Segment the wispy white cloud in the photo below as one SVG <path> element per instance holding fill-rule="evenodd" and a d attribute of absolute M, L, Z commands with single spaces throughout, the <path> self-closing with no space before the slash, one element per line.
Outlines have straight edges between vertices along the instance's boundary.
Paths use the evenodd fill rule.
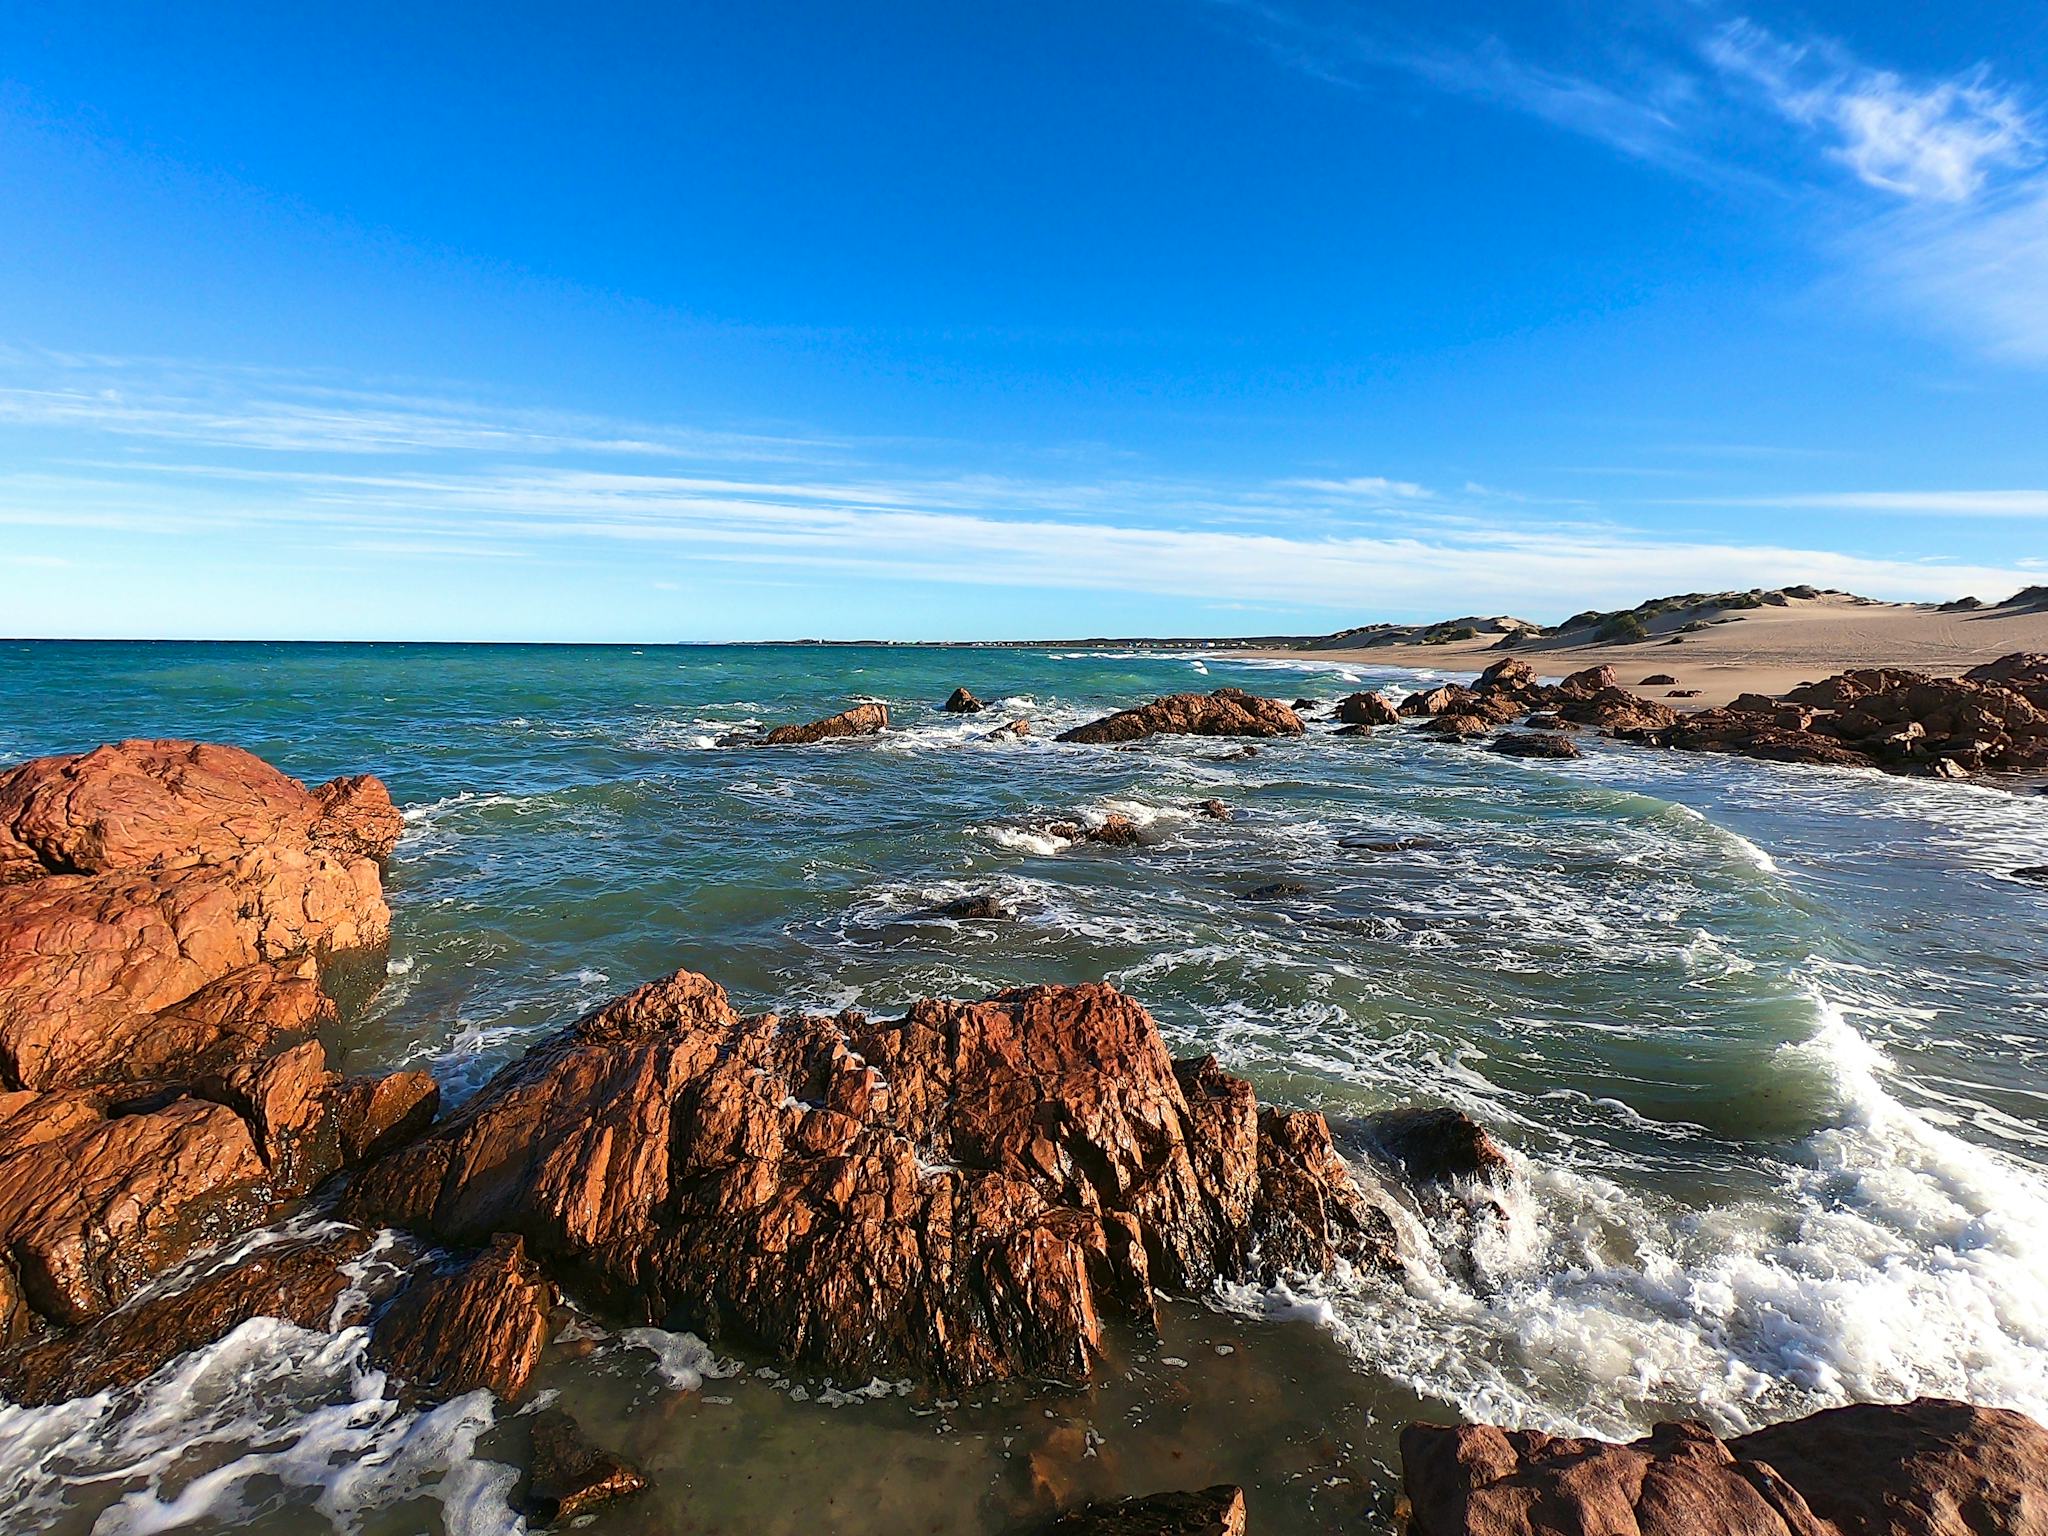
<path fill-rule="evenodd" d="M 91 563 L 90 549 L 147 549 L 152 538 L 233 549 L 239 559 L 379 567 L 393 560 L 464 566 L 462 581 L 487 584 L 512 568 L 602 567 L 637 586 L 715 569 L 721 582 L 827 574 L 868 580 L 1148 595 L 1363 617 L 1480 609 L 1556 618 L 1564 607 L 1632 603 L 1649 593 L 1805 581 L 1897 598 L 1938 598 L 2025 585 L 2023 567 L 1868 557 L 1780 542 L 1661 538 L 1580 503 L 1553 503 L 1472 485 L 1443 490 L 1409 478 L 1371 474 L 1209 479 L 1129 472 L 1095 480 L 1071 474 L 963 474 L 947 463 L 908 463 L 887 444 L 833 439 L 814 462 L 761 462 L 745 439 L 723 460 L 708 447 L 720 435 L 662 428 L 651 439 L 696 443 L 692 463 L 659 463 L 602 445 L 641 436 L 589 421 L 567 449 L 559 432 L 531 433 L 527 416 L 460 401 L 434 413 L 470 424 L 450 435 L 390 429 L 390 404 L 365 400 L 358 433 L 345 400 L 331 403 L 322 431 L 355 447 L 330 459 L 223 432 L 219 423 L 270 420 L 269 390 L 219 382 L 194 409 L 189 390 L 157 397 L 132 376 L 104 414 L 69 406 L 67 454 L 0 474 L 0 523 Z M 1808 497 L 1811 507 L 1949 511 L 2020 517 L 2048 509 L 2048 492 L 1962 491 Z M 93 452 L 130 443 L 139 419 L 156 453 Z M 103 398 L 87 376 L 70 389 L 81 402 Z"/>
<path fill-rule="evenodd" d="M 1755 83 L 1768 103 L 1790 121 L 1825 135 L 1828 154 L 1850 168 L 1864 183 L 1905 197 L 1962 203 L 1976 195 L 1994 172 L 2034 164 L 2042 140 L 2035 116 L 2019 93 L 1998 84 L 1981 64 L 1958 77 L 1911 82 L 1894 71 L 1863 66 L 1832 40 L 1785 41 L 1751 20 L 1737 18 L 1713 33 L 1704 45 L 1707 58 L 1733 78 Z"/>
<path fill-rule="evenodd" d="M 1211 0 L 1246 24 L 1272 54 L 1309 73 L 1353 88 L 1398 74 L 1445 93 L 1506 108 L 1593 140 L 1629 158 L 1704 182 L 1771 192 L 1824 255 L 1840 262 L 1857 300 L 1888 315 L 1925 321 L 1998 358 L 2032 365 L 2048 363 L 2048 124 L 2033 96 L 1983 64 L 1919 77 L 1863 59 L 1845 41 L 1823 36 L 1786 37 L 1711 0 L 1599 10 L 1597 30 L 1563 22 L 1517 49 L 1497 35 L 1460 33 L 1446 20 L 1432 34 L 1396 33 L 1374 11 L 1333 10 L 1317 0 Z"/>
<path fill-rule="evenodd" d="M 2048 518 L 2048 489 L 2018 489 L 1815 492 L 1790 493 L 1771 496 L 1722 497 L 1669 503 L 1675 505 L 1751 506 L 1881 513 L 1918 516 L 1989 518 Z"/>

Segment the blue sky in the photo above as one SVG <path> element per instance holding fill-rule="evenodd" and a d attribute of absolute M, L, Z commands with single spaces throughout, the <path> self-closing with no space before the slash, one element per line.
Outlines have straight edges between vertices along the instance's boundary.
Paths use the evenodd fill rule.
<path fill-rule="evenodd" d="M 0 5 L 0 633 L 78 635 L 624 639 L 1277 632 L 1477 610 L 1543 618 L 1677 590 L 1814 581 L 1892 598 L 1997 597 L 2048 572 L 2048 7 L 2006 4 L 1761 6 L 1184 0 L 1040 3 L 605 7 Z"/>

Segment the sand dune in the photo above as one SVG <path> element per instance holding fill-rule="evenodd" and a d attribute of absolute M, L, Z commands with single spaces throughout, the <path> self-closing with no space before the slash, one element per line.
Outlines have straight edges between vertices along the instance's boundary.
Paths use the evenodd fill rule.
<path fill-rule="evenodd" d="M 1585 631 L 1527 640 L 1510 651 L 1497 649 L 1497 634 L 1439 644 L 1322 645 L 1267 649 L 1260 654 L 1347 657 L 1396 667 L 1446 671 L 1476 671 L 1507 654 L 1522 655 L 1546 678 L 1594 665 L 1612 664 L 1623 683 L 1652 698 L 1696 688 L 1697 698 L 1669 700 L 1680 708 L 1721 705 L 1743 692 L 1776 693 L 1854 667 L 1887 666 L 1950 676 L 2014 651 L 2048 652 L 2048 603 L 2010 604 L 1964 612 L 1944 612 L 1926 605 L 1880 603 L 1833 593 L 1729 613 L 1684 634 L 1675 621 L 1643 641 L 1595 643 Z M 1642 686 L 1640 679 L 1668 674 L 1674 683 Z"/>

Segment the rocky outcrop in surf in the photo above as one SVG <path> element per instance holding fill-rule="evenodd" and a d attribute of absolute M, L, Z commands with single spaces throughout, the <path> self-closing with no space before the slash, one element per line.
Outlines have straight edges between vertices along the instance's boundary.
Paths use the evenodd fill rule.
<path fill-rule="evenodd" d="M 1358 692 L 1345 697 L 1338 702 L 1335 709 L 1335 717 L 1341 724 L 1367 727 L 1397 724 L 1401 717 L 1395 705 L 1377 692 Z"/>
<path fill-rule="evenodd" d="M 1303 734 L 1304 726 L 1293 710 L 1276 700 L 1225 687 L 1208 694 L 1184 693 L 1165 696 L 1139 707 L 1124 710 L 1060 734 L 1058 741 L 1088 744 L 1116 744 L 1164 734 L 1263 738 Z"/>
<path fill-rule="evenodd" d="M 1597 1531 L 1649 1536 L 2044 1536 L 2048 1531 L 2048 1430 L 2018 1412 L 1923 1398 L 1908 1404 L 1841 1407 L 1723 1441 L 1698 1423 L 1663 1423 L 1642 1439 L 1622 1444 L 1482 1426 L 1410 1425 L 1401 1436 L 1401 1452 L 1412 1536 L 1578 1536 Z"/>
<path fill-rule="evenodd" d="M 382 784 L 371 778 L 338 779 L 313 791 L 239 749 L 189 742 L 132 740 L 79 755 L 34 759 L 0 775 L 0 1198 L 0 1342 L 87 1325 L 202 1248 L 263 1221 L 337 1171 L 391 1145 L 430 1119 L 439 1091 L 424 1073 L 349 1080 L 330 1069 L 316 1032 L 337 1020 L 322 970 L 348 957 L 380 952 L 390 930 L 379 868 L 394 848 L 401 822 Z"/>
<path fill-rule="evenodd" d="M 941 707 L 946 714 L 965 714 L 982 712 L 987 706 L 964 687 L 957 687 Z"/>
<path fill-rule="evenodd" d="M 1687 750 L 1734 753 L 1793 762 L 1876 767 L 1892 772 L 1954 778 L 1986 773 L 2037 771 L 2048 767 L 2048 658 L 2017 653 L 1973 670 L 1960 678 L 1936 678 L 1896 669 L 1859 669 L 1791 690 L 1780 700 L 1745 694 L 1726 708 L 1681 717 L 1659 735 L 1664 744 Z"/>
<path fill-rule="evenodd" d="M 1174 1062 L 1146 1010 L 1106 985 L 1012 989 L 978 1002 L 925 1001 L 900 1018 L 738 1015 L 715 983 L 682 971 L 597 1009 L 499 1075 L 451 1119 L 359 1176 L 346 1201 L 351 1213 L 463 1245 L 517 1232 L 537 1262 L 619 1313 L 753 1346 L 851 1379 L 908 1374 L 956 1386 L 1019 1376 L 1081 1381 L 1096 1367 L 1108 1319 L 1154 1325 L 1154 1288 L 1202 1293 L 1219 1282 L 1394 1262 L 1394 1224 L 1338 1158 L 1321 1116 L 1259 1107 L 1250 1087 L 1207 1058 Z"/>
<path fill-rule="evenodd" d="M 834 715 L 807 723 L 773 727 L 761 740 L 761 744 L 772 746 L 806 745 L 828 740 L 878 734 L 888 729 L 891 720 L 886 705 L 876 702 L 866 702 Z"/>

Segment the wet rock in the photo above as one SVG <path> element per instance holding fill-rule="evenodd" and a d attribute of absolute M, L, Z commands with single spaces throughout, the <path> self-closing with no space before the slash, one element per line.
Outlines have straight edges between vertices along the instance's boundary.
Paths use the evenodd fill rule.
<path fill-rule="evenodd" d="M 275 1055 L 190 1084 L 158 1083 L 0 1094 L 0 1292 L 15 1298 L 11 1316 L 0 1316 L 0 1337 L 20 1337 L 43 1323 L 74 1328 L 123 1303 L 149 1280 L 176 1267 L 204 1247 L 269 1219 L 283 1203 L 306 1193 L 348 1162 L 340 1120 L 351 1086 L 328 1069 L 318 1041 L 306 1041 Z"/>
<path fill-rule="evenodd" d="M 1165 1493 L 1110 1502 L 1094 1503 L 1064 1515 L 1048 1528 L 1048 1536 L 1245 1536 L 1246 1510 L 1243 1489 L 1233 1485 L 1219 1485 L 1197 1492 Z"/>
<path fill-rule="evenodd" d="M 828 717 L 805 724 L 780 726 L 770 730 L 762 740 L 762 744 L 772 746 L 805 745 L 827 740 L 878 734 L 889 728 L 888 708 L 880 703 L 868 702 Z"/>
<path fill-rule="evenodd" d="M 352 1283 L 341 1267 L 359 1258 L 371 1248 L 372 1236 L 359 1228 L 263 1244 L 170 1292 L 156 1292 L 116 1312 L 99 1317 L 77 1331 L 41 1340 L 0 1358 L 0 1391 L 17 1404 L 39 1406 L 137 1384 L 180 1355 L 211 1344 L 254 1317 L 273 1317 L 313 1330 L 358 1319 L 336 1318 L 335 1310 Z"/>
<path fill-rule="evenodd" d="M 981 712 L 987 707 L 965 687 L 957 687 L 942 706 L 943 711 L 950 714 L 967 714 Z"/>
<path fill-rule="evenodd" d="M 859 1015 L 738 1018 L 715 985 L 684 971 L 605 1005 L 505 1070 L 441 1126 L 362 1173 L 346 1196 L 349 1211 L 460 1244 L 518 1231 L 539 1260 L 620 1313 L 750 1345 L 848 1377 L 911 1374 L 960 1386 L 1019 1375 L 1081 1381 L 1098 1359 L 1105 1316 L 1154 1327 L 1153 1288 L 1202 1292 L 1220 1281 L 1291 1269 L 1393 1263 L 1394 1227 L 1338 1160 L 1320 1116 L 1261 1114 L 1249 1085 L 1205 1061 L 1174 1063 L 1146 1011 L 1108 986 L 1017 988 L 979 1002 L 925 1001 L 894 1021 Z"/>
<path fill-rule="evenodd" d="M 1322 707 L 1322 701 L 1306 697 L 1294 699 L 1289 707 L 1299 714 L 1318 710 Z"/>
<path fill-rule="evenodd" d="M 932 915 L 947 919 L 969 921 L 989 921 L 1014 919 L 1016 913 L 993 893 L 976 893 L 939 904 L 930 909 Z"/>
<path fill-rule="evenodd" d="M 398 1379 L 408 1400 L 440 1401 L 485 1388 L 506 1401 L 516 1401 L 523 1393 L 549 1336 L 549 1312 L 557 1300 L 554 1287 L 527 1258 L 521 1238 L 499 1233 L 484 1251 L 450 1270 L 414 1278 L 373 1326 L 370 1353 L 373 1361 Z"/>
<path fill-rule="evenodd" d="M 1513 1167 L 1504 1149 L 1476 1120 L 1459 1110 L 1446 1106 L 1431 1108 L 1407 1108 L 1377 1115 L 1365 1122 L 1370 1136 L 1381 1149 L 1398 1163 L 1411 1183 L 1426 1184 L 1460 1180 L 1505 1178 Z"/>
<path fill-rule="evenodd" d="M 1639 686 L 1671 686 L 1677 683 L 1676 677 L 1666 673 L 1654 673 L 1641 679 Z"/>
<path fill-rule="evenodd" d="M 1489 744 L 1489 750 L 1504 755 L 1527 758 L 1574 759 L 1583 756 L 1579 748 L 1569 735 L 1553 732 L 1528 731 L 1503 733 Z"/>
<path fill-rule="evenodd" d="M 1479 1426 L 1410 1425 L 1400 1437 L 1413 1536 L 1580 1536 L 1593 1531 L 1629 1532 L 1637 1536 L 2039 1536 L 2048 1529 L 2048 1431 L 2018 1413 L 1935 1399 L 1896 1405 L 1867 1404 L 1829 1410 L 1724 1442 L 1698 1423 L 1666 1423 L 1628 1445 Z"/>
<path fill-rule="evenodd" d="M 257 1224 L 271 1205 L 264 1185 L 267 1171 L 249 1126 L 228 1106 L 182 1096 L 149 1111 L 110 1115 L 103 1097 L 75 1089 L 64 1096 L 65 1107 L 84 1116 L 74 1128 L 0 1152 L 0 1247 L 21 1303 L 14 1336 L 31 1327 L 31 1314 L 62 1325 L 75 1326 L 117 1305 L 155 1275 L 174 1267 L 207 1241 Z"/>
<path fill-rule="evenodd" d="M 1208 694 L 1184 693 L 1162 697 L 1142 706 L 1120 712 L 1063 733 L 1057 740 L 1064 742 L 1094 744 L 1128 742 L 1159 734 L 1268 737 L 1302 734 L 1304 727 L 1295 712 L 1275 700 L 1257 696 L 1236 688 L 1222 688 Z"/>
<path fill-rule="evenodd" d="M 1338 846 L 1348 850 L 1382 854 L 1442 847 L 1440 840 L 1426 837 L 1412 836 L 1386 839 L 1367 839 L 1349 838 L 1339 839 Z"/>
<path fill-rule="evenodd" d="M 1683 717 L 1663 738 L 1664 744 L 1685 750 L 1732 753 L 1773 761 L 1836 766 L 1863 766 L 1869 762 L 1865 755 L 1833 739 L 1808 731 L 1786 730 L 1759 716 L 1740 714 L 1726 710 L 1705 710 Z"/>
<path fill-rule="evenodd" d="M 1006 737 L 1025 738 L 1032 734 L 1032 722 L 1027 718 L 1017 718 L 989 733 L 989 739 Z"/>
<path fill-rule="evenodd" d="M 366 1163 L 416 1137 L 430 1125 L 439 1105 L 440 1089 L 429 1073 L 406 1070 L 383 1077 L 361 1077 L 344 1080 L 336 1091 L 336 1118 L 343 1162 L 351 1166 Z"/>
<path fill-rule="evenodd" d="M 1673 689 L 1666 693 L 1666 698 L 1693 698 L 1701 696 L 1702 690 L 1698 689 Z"/>
<path fill-rule="evenodd" d="M 1377 725 L 1396 725 L 1401 717 L 1397 707 L 1377 692 L 1358 692 L 1347 696 L 1337 703 L 1335 718 L 1346 725 L 1371 727 Z"/>
<path fill-rule="evenodd" d="M 571 1522 L 599 1507 L 644 1490 L 648 1486 L 646 1477 L 631 1465 L 591 1444 L 575 1420 L 561 1410 L 548 1408 L 530 1416 L 531 1452 L 525 1511 L 537 1527 Z"/>
<path fill-rule="evenodd" d="M 1215 762 L 1230 762 L 1250 760 L 1259 756 L 1259 749 L 1248 743 L 1232 751 L 1208 756 L 1205 760 Z"/>
<path fill-rule="evenodd" d="M 2013 878 L 2039 883 L 2048 884 L 2048 865 L 2019 867 L 2010 872 Z"/>
<path fill-rule="evenodd" d="M 1207 819 L 1226 822 L 1232 820 L 1232 812 L 1226 803 L 1219 799 L 1212 798 L 1201 802 L 1197 807 L 1198 813 Z"/>
<path fill-rule="evenodd" d="M 1246 899 L 1256 901 L 1271 901 L 1309 894 L 1309 886 L 1298 881 L 1282 880 L 1259 885 L 1246 892 Z"/>
<path fill-rule="evenodd" d="M 1531 730 L 1575 732 L 1583 728 L 1576 723 L 1565 719 L 1554 711 L 1539 711 L 1529 715 L 1524 723 Z"/>

